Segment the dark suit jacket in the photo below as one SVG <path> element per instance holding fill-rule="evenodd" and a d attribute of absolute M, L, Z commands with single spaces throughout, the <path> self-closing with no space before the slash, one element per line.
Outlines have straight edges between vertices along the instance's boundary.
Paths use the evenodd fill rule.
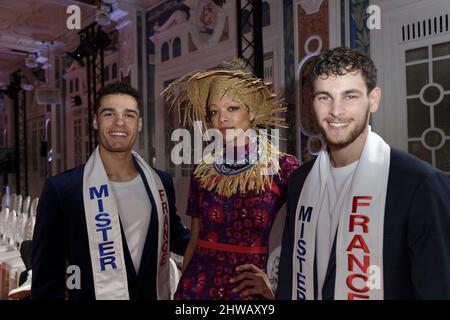
<path fill-rule="evenodd" d="M 81 271 L 81 289 L 68 290 L 68 299 L 95 300 L 93 277 L 82 192 L 84 165 L 57 175 L 47 179 L 40 198 L 37 210 L 37 215 L 33 238 L 32 259 L 32 299 L 64 299 L 66 286 L 66 264 L 79 266 Z M 154 200 L 142 170 L 136 165 L 149 195 L 152 207 L 151 218 L 139 269 L 139 274 L 136 274 L 124 233 L 122 228 L 122 236 L 130 299 L 135 300 L 156 299 L 157 236 L 158 232 L 158 217 Z M 183 255 L 191 233 L 181 223 L 175 207 L 175 196 L 172 178 L 167 173 L 154 169 L 161 179 L 167 194 L 170 210 L 170 245 L 171 251 Z"/>
<path fill-rule="evenodd" d="M 391 149 L 391 159 L 387 191 L 384 226 L 383 264 L 384 280 L 384 299 L 450 299 L 450 180 L 445 174 L 422 161 L 402 151 Z M 280 299 L 292 299 L 292 258 L 295 227 L 295 213 L 298 200 L 306 178 L 312 168 L 314 160 L 303 165 L 292 175 L 288 184 L 287 213 L 281 251 L 277 296 Z M 334 295 L 336 264 L 335 249 L 334 243 L 322 292 L 323 299 L 333 300 Z M 317 288 L 317 278 L 315 273 L 315 286 Z"/>

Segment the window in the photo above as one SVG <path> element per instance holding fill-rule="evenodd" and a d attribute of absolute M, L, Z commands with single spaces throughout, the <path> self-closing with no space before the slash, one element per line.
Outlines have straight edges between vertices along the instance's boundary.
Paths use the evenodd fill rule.
<path fill-rule="evenodd" d="M 105 66 L 103 74 L 104 78 L 104 81 L 109 81 L 109 75 L 110 77 L 109 70 L 109 66 Z"/>
<path fill-rule="evenodd" d="M 79 90 L 79 80 L 80 79 L 76 78 L 75 83 L 75 92 L 78 92 Z"/>
<path fill-rule="evenodd" d="M 163 62 L 169 60 L 169 46 L 167 42 L 166 42 L 162 45 L 161 52 L 161 61 Z"/>
<path fill-rule="evenodd" d="M 269 26 L 271 22 L 270 13 L 270 6 L 268 2 L 263 2 L 262 7 L 262 27 Z"/>
<path fill-rule="evenodd" d="M 81 136 L 81 119 L 75 119 L 73 128 L 74 130 L 74 154 L 75 166 L 82 164 L 82 157 Z"/>
<path fill-rule="evenodd" d="M 175 38 L 172 45 L 173 47 L 173 58 L 181 56 L 181 41 L 179 37 Z"/>
<path fill-rule="evenodd" d="M 112 65 L 111 76 L 112 79 L 116 79 L 117 77 L 117 64 L 115 63 Z"/>
<path fill-rule="evenodd" d="M 450 115 L 448 108 L 450 101 L 450 77 L 448 73 L 450 66 L 450 42 L 443 42 L 422 47 L 410 49 L 405 52 L 406 90 L 408 151 L 417 157 L 429 163 L 450 175 L 450 163 L 448 155 L 450 154 Z"/>
<path fill-rule="evenodd" d="M 70 80 L 69 85 L 69 93 L 73 93 L 73 80 Z"/>

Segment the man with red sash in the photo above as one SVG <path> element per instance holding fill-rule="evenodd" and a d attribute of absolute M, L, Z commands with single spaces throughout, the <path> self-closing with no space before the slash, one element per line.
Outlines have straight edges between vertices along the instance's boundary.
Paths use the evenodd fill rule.
<path fill-rule="evenodd" d="M 450 180 L 443 172 L 404 152 L 390 147 L 382 138 L 372 131 L 369 122 L 370 114 L 378 109 L 382 92 L 376 84 L 377 71 L 372 59 L 355 50 L 346 48 L 337 48 L 320 53 L 312 62 L 309 77 L 313 102 L 312 115 L 326 143 L 316 159 L 302 165 L 291 177 L 288 183 L 287 212 L 282 242 L 278 278 L 277 299 L 305 300 L 428 299 L 450 299 Z M 243 272 L 231 281 L 236 282 L 246 279 L 235 290 L 256 292 L 269 299 L 275 299 L 267 275 L 251 264 L 238 267 Z"/>
<path fill-rule="evenodd" d="M 369 125 L 370 114 L 379 108 L 381 90 L 376 85 L 376 69 L 371 59 L 358 51 L 346 48 L 336 48 L 322 53 L 312 61 L 309 77 L 312 91 L 312 111 L 318 127 L 326 143 L 316 159 L 303 165 L 292 175 L 288 185 L 287 213 L 280 260 L 277 298 L 282 299 L 307 300 L 314 299 L 366 300 L 374 299 L 450 299 L 450 180 L 445 174 L 426 163 L 402 151 L 390 147 L 382 138 L 372 131 Z"/>

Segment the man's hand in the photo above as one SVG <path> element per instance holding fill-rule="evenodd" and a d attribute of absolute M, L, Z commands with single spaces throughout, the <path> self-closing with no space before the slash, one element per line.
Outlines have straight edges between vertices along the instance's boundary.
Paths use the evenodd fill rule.
<path fill-rule="evenodd" d="M 270 282 L 267 274 L 252 264 L 245 264 L 237 267 L 236 271 L 240 273 L 239 275 L 231 279 L 230 278 L 230 283 L 236 283 L 240 282 L 238 286 L 232 290 L 234 293 L 240 293 L 241 298 L 244 298 L 250 295 L 259 295 L 269 300 L 274 300 L 275 296 L 271 288 Z"/>

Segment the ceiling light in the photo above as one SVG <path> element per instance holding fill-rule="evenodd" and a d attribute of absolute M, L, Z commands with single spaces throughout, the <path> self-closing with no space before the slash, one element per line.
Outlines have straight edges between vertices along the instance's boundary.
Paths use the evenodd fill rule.
<path fill-rule="evenodd" d="M 25 79 L 23 79 L 21 83 L 21 88 L 26 91 L 33 91 L 34 89 L 34 85 L 30 82 Z"/>
<path fill-rule="evenodd" d="M 38 56 L 34 53 L 29 53 L 26 58 L 25 61 L 25 65 L 29 68 L 34 68 L 38 66 L 37 57 Z"/>
<path fill-rule="evenodd" d="M 112 5 L 107 3 L 102 3 L 98 8 L 96 11 L 96 19 L 97 23 L 101 26 L 106 26 L 110 24 L 111 22 L 111 14 L 113 10 Z"/>

